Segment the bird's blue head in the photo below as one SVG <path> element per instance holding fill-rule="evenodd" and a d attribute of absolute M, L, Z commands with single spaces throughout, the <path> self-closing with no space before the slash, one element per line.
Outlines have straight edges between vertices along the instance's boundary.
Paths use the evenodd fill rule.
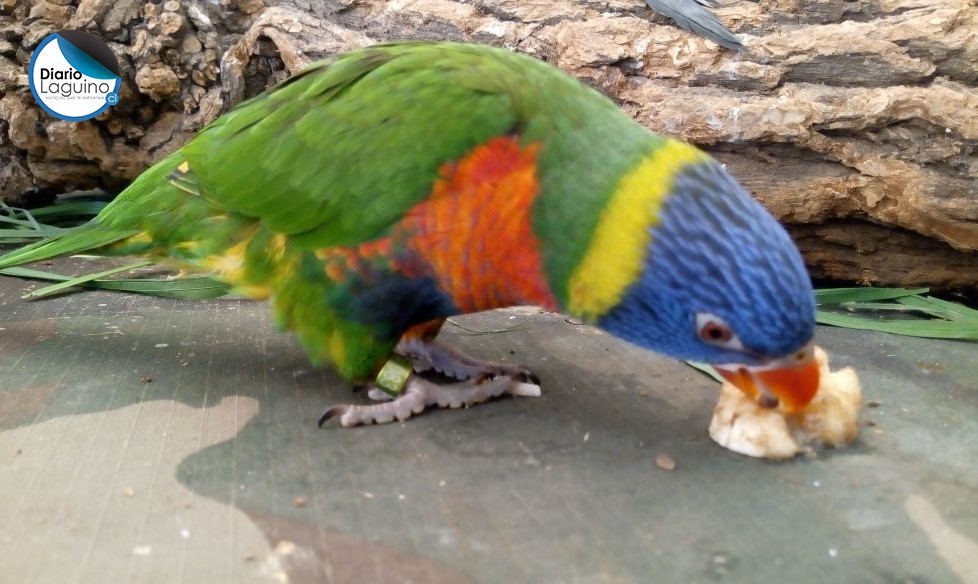
<path fill-rule="evenodd" d="M 710 363 L 752 398 L 767 406 L 781 402 L 789 411 L 803 408 L 817 391 L 818 372 L 812 356 L 815 308 L 812 286 L 801 257 L 784 228 L 715 161 L 703 160 L 680 167 L 650 233 L 640 275 L 624 292 L 619 302 L 598 320 L 598 325 L 611 333 L 640 346 L 679 358 Z"/>

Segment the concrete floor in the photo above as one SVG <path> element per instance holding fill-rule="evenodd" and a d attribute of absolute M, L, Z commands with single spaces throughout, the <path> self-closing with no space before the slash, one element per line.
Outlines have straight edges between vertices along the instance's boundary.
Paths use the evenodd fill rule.
<path fill-rule="evenodd" d="M 647 582 L 978 582 L 978 351 L 976 345 L 822 328 L 816 340 L 833 355 L 833 367 L 856 366 L 874 408 L 865 410 L 861 437 L 853 448 L 783 463 L 754 460 L 724 450 L 707 439 L 707 427 L 719 386 L 683 364 L 634 349 L 592 329 L 529 308 L 460 318 L 474 329 L 516 328 L 508 332 L 477 335 L 450 325 L 443 336 L 477 356 L 524 361 L 542 377 L 544 397 L 505 399 L 464 411 L 433 410 L 403 424 L 351 429 L 315 424 L 326 405 L 358 399 L 332 371 L 312 368 L 292 337 L 275 330 L 263 304 L 233 299 L 186 302 L 90 291 L 32 303 L 18 299 L 28 282 L 0 278 L 0 582 Z M 677 467 L 667 472 L 654 463 L 660 453 L 672 457 Z"/>

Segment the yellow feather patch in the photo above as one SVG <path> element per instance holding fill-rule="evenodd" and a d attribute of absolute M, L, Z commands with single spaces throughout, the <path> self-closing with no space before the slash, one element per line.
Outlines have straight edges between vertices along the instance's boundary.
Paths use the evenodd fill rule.
<path fill-rule="evenodd" d="M 142 231 L 134 235 L 121 241 L 118 245 L 122 245 L 131 244 L 135 245 L 148 244 L 152 242 L 152 237 L 147 231 Z"/>
<path fill-rule="evenodd" d="M 272 294 L 271 288 L 267 286 L 253 285 L 238 285 L 233 287 L 234 293 L 249 298 L 257 300 L 264 300 L 269 298 Z"/>
<path fill-rule="evenodd" d="M 339 330 L 335 330 L 330 336 L 328 349 L 333 363 L 340 364 L 344 363 L 346 359 L 346 348 L 344 336 Z"/>
<path fill-rule="evenodd" d="M 245 233 L 244 238 L 222 252 L 204 257 L 192 262 L 198 267 L 210 272 L 218 279 L 231 285 L 235 293 L 254 299 L 266 299 L 272 295 L 274 283 L 270 281 L 264 282 L 255 282 L 253 276 L 249 276 L 247 261 L 248 248 L 257 232 L 257 226 L 254 226 Z M 291 275 L 295 268 L 295 262 L 286 258 L 287 239 L 284 235 L 276 234 L 269 239 L 266 251 L 270 257 L 279 262 L 278 277 Z"/>
<path fill-rule="evenodd" d="M 643 265 L 650 237 L 649 229 L 659 223 L 658 214 L 664 200 L 670 193 L 677 173 L 687 165 L 708 160 L 708 156 L 690 145 L 670 139 L 653 151 L 620 181 L 606 208 L 602 212 L 585 256 L 575 269 L 569 281 L 568 298 L 570 312 L 586 319 L 594 319 L 604 314 L 619 302 L 627 287 L 638 279 Z"/>
<path fill-rule="evenodd" d="M 229 248 L 223 253 L 205 257 L 200 262 L 203 267 L 214 272 L 221 278 L 233 283 L 239 280 L 244 266 L 244 260 L 246 248 L 250 238 L 240 242 Z"/>
<path fill-rule="evenodd" d="M 276 260 L 280 260 L 284 257 L 288 242 L 286 236 L 282 234 L 276 234 L 270 239 L 267 252 L 268 252 L 269 256 Z"/>

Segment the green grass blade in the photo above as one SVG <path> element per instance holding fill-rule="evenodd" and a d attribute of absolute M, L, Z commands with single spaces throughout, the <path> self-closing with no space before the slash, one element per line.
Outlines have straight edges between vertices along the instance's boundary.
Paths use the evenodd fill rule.
<path fill-rule="evenodd" d="M 45 226 L 37 230 L 31 229 L 4 229 L 0 228 L 0 244 L 11 244 L 32 242 L 36 240 L 56 236 L 65 230 L 55 227 Z"/>
<path fill-rule="evenodd" d="M 928 292 L 929 288 L 885 288 L 858 287 L 854 288 L 831 288 L 816 290 L 815 295 L 816 303 L 823 306 L 836 304 L 880 301 L 921 294 Z"/>
<path fill-rule="evenodd" d="M 880 312 L 892 312 L 908 314 L 919 313 L 924 313 L 929 314 L 926 310 L 912 306 L 896 303 L 874 302 L 862 302 L 860 303 L 844 303 L 827 307 L 833 310 L 845 310 L 849 312 L 875 311 Z"/>
<path fill-rule="evenodd" d="M 725 381 L 723 377 L 711 366 L 705 363 L 694 361 L 685 361 L 686 364 L 698 370 L 714 379 L 716 381 L 721 383 Z"/>
<path fill-rule="evenodd" d="M 25 295 L 24 298 L 39 298 L 60 292 L 72 287 L 91 282 L 118 273 L 150 265 L 153 263 L 145 260 L 131 265 L 114 268 L 100 272 L 88 274 L 81 276 L 70 278 L 53 285 L 38 289 Z"/>
<path fill-rule="evenodd" d="M 17 267 L 0 269 L 0 275 L 5 275 L 15 277 L 53 281 L 64 281 L 70 279 L 69 277 L 53 273 L 26 268 Z"/>
<path fill-rule="evenodd" d="M 35 229 L 40 228 L 40 224 L 33 222 L 25 220 L 17 219 L 13 217 L 6 216 L 0 215 L 0 223 L 4 223 L 13 225 L 18 226 L 25 229 Z"/>
<path fill-rule="evenodd" d="M 79 278 L 74 278 L 50 272 L 18 267 L 0 269 L 0 274 L 15 277 L 61 282 L 64 287 L 76 285 L 92 288 L 142 294 L 168 298 L 195 300 L 220 297 L 229 293 L 230 287 L 226 284 L 201 276 L 173 279 L 154 279 L 148 278 L 108 280 L 88 280 L 88 276 Z M 29 297 L 37 297 L 49 294 L 50 287 L 33 292 Z M 127 266 L 116 270 L 123 271 L 135 266 Z M 105 271 L 94 276 L 105 275 Z"/>
<path fill-rule="evenodd" d="M 78 201 L 80 202 L 60 203 L 41 208 L 31 210 L 31 213 L 35 219 L 46 221 L 67 219 L 73 221 L 82 221 L 90 219 L 99 213 L 109 203 L 101 201 Z"/>
<path fill-rule="evenodd" d="M 978 340 L 978 325 L 943 320 L 925 319 L 883 319 L 819 310 L 816 314 L 817 323 L 841 327 L 876 331 L 908 336 L 945 339 Z"/>
<path fill-rule="evenodd" d="M 96 287 L 101 289 L 149 295 L 168 298 L 195 300 L 214 298 L 226 295 L 231 290 L 229 285 L 201 276 L 166 280 L 158 279 L 133 279 L 105 280 L 91 283 Z"/>
<path fill-rule="evenodd" d="M 930 296 L 914 296 L 912 297 L 901 298 L 897 300 L 901 305 L 909 306 L 937 317 L 973 325 L 978 327 L 978 311 L 958 303 L 946 301 L 941 299 Z"/>
<path fill-rule="evenodd" d="M 7 222 L 21 225 L 30 229 L 35 229 L 40 227 L 40 226 L 34 217 L 27 210 L 11 207 L 0 201 L 0 208 L 7 213 L 7 216 L 0 215 L 0 222 Z M 16 219 L 16 214 L 21 214 L 25 218 L 22 220 Z"/>

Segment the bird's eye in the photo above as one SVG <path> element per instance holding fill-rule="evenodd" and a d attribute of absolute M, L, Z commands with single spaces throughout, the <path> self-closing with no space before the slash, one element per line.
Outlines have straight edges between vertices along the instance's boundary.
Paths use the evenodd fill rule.
<path fill-rule="evenodd" d="M 713 343 L 722 343 L 728 341 L 732 338 L 732 333 L 726 326 L 713 321 L 708 321 L 700 330 L 701 338 L 705 341 Z"/>
<path fill-rule="evenodd" d="M 715 315 L 707 313 L 697 313 L 696 320 L 697 334 L 702 341 L 709 344 L 727 349 L 738 350 L 743 350 L 743 346 L 728 324 L 721 318 Z"/>

